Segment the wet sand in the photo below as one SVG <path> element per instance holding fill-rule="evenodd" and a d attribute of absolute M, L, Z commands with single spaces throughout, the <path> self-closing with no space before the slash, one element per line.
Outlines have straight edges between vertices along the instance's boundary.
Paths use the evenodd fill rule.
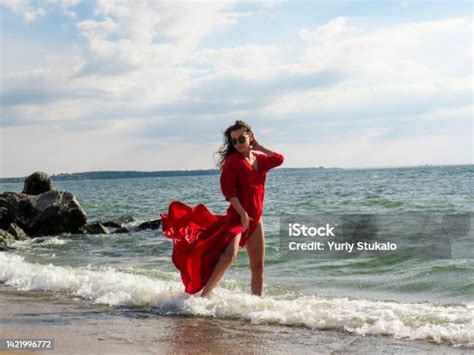
<path fill-rule="evenodd" d="M 473 349 L 461 349 L 446 345 L 438 345 L 423 341 L 402 340 L 383 336 L 362 336 L 331 330 L 324 331 L 292 326 L 257 325 L 241 320 L 159 315 L 150 310 L 125 307 L 111 307 L 93 304 L 84 299 L 74 299 L 65 295 L 44 292 L 17 291 L 4 287 L 0 287 L 0 338 L 44 338 L 54 339 L 55 350 L 49 351 L 36 351 L 31 354 L 158 354 L 211 353 L 244 354 L 292 353 L 305 354 L 321 353 L 325 354 L 364 353 L 403 354 L 409 353 L 466 354 Z M 12 353 L 1 349 L 0 354 Z"/>

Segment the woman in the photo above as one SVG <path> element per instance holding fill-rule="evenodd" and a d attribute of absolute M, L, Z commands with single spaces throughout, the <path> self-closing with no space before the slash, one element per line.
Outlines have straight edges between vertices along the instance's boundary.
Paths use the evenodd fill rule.
<path fill-rule="evenodd" d="M 173 201 L 169 207 L 169 212 L 160 214 L 164 234 L 173 240 L 173 263 L 180 270 L 186 293 L 197 293 L 202 289 L 201 296 L 208 296 L 237 256 L 239 246 L 246 247 L 249 256 L 251 273 L 251 293 L 260 296 L 262 292 L 265 246 L 262 216 L 266 175 L 269 170 L 282 164 L 284 159 L 282 155 L 263 147 L 256 139 L 249 125 L 243 121 L 238 120 L 224 131 L 224 143 L 219 151 L 220 157 L 219 166 L 221 170 L 220 183 L 222 192 L 226 200 L 230 202 L 226 215 L 214 215 L 202 204 L 190 207 L 179 201 Z M 255 149 L 265 154 L 254 154 Z"/>

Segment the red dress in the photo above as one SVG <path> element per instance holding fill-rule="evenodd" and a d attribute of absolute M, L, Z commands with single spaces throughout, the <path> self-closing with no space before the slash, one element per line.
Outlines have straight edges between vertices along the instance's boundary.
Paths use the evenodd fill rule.
<path fill-rule="evenodd" d="M 242 233 L 243 229 L 240 216 L 230 203 L 226 215 L 216 215 L 212 213 L 202 204 L 191 207 L 179 201 L 170 202 L 168 213 L 161 213 L 161 224 L 164 235 L 173 240 L 172 261 L 181 273 L 181 277 L 185 287 L 185 292 L 193 294 L 200 291 L 210 277 L 221 255 L 229 243 L 237 234 Z M 258 171 L 245 159 L 241 153 L 237 152 L 228 157 L 223 164 L 220 180 L 220 184 L 223 195 L 228 202 L 231 197 L 237 197 L 242 206 L 251 218 L 248 229 L 242 234 L 239 246 L 243 247 L 250 236 L 257 227 L 263 212 L 264 193 L 266 177 L 269 170 L 282 164 L 284 160 L 283 155 L 275 152 L 272 157 L 259 153 L 254 153 L 257 159 Z"/>

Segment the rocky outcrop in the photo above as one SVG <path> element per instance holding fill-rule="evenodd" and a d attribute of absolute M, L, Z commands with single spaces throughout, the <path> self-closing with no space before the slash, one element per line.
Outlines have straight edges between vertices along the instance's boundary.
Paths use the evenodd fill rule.
<path fill-rule="evenodd" d="M 22 192 L 5 192 L 0 195 L 0 229 L 3 233 L 0 245 L 5 249 L 12 240 L 23 240 L 29 236 L 34 237 L 67 233 L 94 234 L 127 233 L 137 230 L 158 229 L 161 223 L 160 219 L 146 221 L 141 223 L 132 216 L 124 215 L 118 218 L 106 221 L 88 222 L 86 214 L 73 194 L 66 191 L 59 191 L 53 188 L 50 177 L 45 172 L 35 172 L 26 178 Z"/>
<path fill-rule="evenodd" d="M 16 239 L 14 240 L 25 240 L 27 237 L 26 233 L 15 223 L 11 223 L 7 231 L 9 233 Z"/>
<path fill-rule="evenodd" d="M 25 179 L 24 183 L 24 187 L 22 193 L 32 195 L 38 195 L 43 193 L 49 191 L 53 190 L 51 180 L 48 174 L 39 171 L 30 175 Z"/>
<path fill-rule="evenodd" d="M 75 233 L 86 223 L 87 219 L 86 214 L 76 199 L 71 193 L 64 191 L 51 190 L 38 195 L 31 195 L 13 192 L 7 192 L 0 194 L 0 207 L 8 211 L 4 221 L 2 216 L 1 226 L 9 222 L 18 225 L 28 236 L 51 234 L 57 234 L 65 232 Z"/>
<path fill-rule="evenodd" d="M 109 232 L 108 228 L 103 225 L 102 223 L 98 222 L 91 222 L 86 224 L 80 228 L 79 229 L 80 232 L 86 234 L 109 234 Z"/>
<path fill-rule="evenodd" d="M 13 224 L 14 218 L 14 217 L 6 207 L 0 207 L 0 229 L 7 230 L 9 227 L 12 222 Z"/>
<path fill-rule="evenodd" d="M 25 178 L 24 188 L 22 193 L 12 192 L 5 192 L 0 195 L 0 228 L 7 230 L 12 235 L 19 239 L 29 236 L 46 235 L 57 234 L 65 232 L 74 233 L 78 232 L 80 227 L 84 226 L 87 221 L 86 214 L 72 193 L 65 191 L 59 191 L 52 188 L 51 179 L 45 172 L 36 172 Z"/>
<path fill-rule="evenodd" d="M 123 215 L 118 218 L 112 220 L 92 222 L 88 223 L 83 227 L 81 228 L 81 232 L 89 234 L 106 234 L 113 233 L 111 234 L 127 233 L 138 230 L 139 231 L 143 230 L 150 229 L 154 230 L 159 228 L 161 224 L 161 219 L 152 220 L 143 222 L 138 224 L 138 220 L 132 216 L 128 215 Z"/>
<path fill-rule="evenodd" d="M 138 225 L 138 230 L 153 229 L 157 229 L 160 227 L 161 223 L 161 219 L 155 219 L 157 220 L 146 221 Z"/>
<path fill-rule="evenodd" d="M 133 222 L 137 221 L 136 220 L 133 216 L 127 215 L 123 215 L 116 219 L 107 221 L 102 223 L 103 225 L 107 227 L 120 228 L 124 227 L 127 224 Z"/>
<path fill-rule="evenodd" d="M 10 244 L 15 240 L 14 236 L 2 229 L 0 229 L 0 251 L 3 250 L 9 249 Z"/>

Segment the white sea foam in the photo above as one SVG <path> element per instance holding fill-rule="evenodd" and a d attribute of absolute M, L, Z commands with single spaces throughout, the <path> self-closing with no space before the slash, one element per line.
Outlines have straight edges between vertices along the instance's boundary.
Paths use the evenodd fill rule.
<path fill-rule="evenodd" d="M 285 297 L 256 297 L 234 290 L 217 288 L 211 297 L 203 298 L 185 295 L 180 282 L 167 280 L 154 279 L 146 276 L 120 272 L 112 268 L 97 270 L 27 263 L 22 256 L 0 252 L 0 281 L 19 290 L 46 290 L 67 292 L 74 297 L 78 296 L 95 302 L 111 305 L 152 305 L 160 314 L 183 314 L 248 320 L 255 323 L 279 324 L 301 326 L 317 329 L 338 329 L 357 334 L 389 335 L 397 338 L 424 339 L 440 343 L 474 346 L 474 307 L 472 303 L 464 304 L 440 305 L 429 303 L 403 303 L 362 299 L 334 298 L 314 296 Z"/>
<path fill-rule="evenodd" d="M 37 238 L 33 238 L 20 241 L 14 241 L 11 245 L 17 249 L 24 249 L 38 246 L 38 247 L 58 245 L 64 245 L 67 241 L 68 240 L 57 238 L 59 237 L 35 237 Z"/>

